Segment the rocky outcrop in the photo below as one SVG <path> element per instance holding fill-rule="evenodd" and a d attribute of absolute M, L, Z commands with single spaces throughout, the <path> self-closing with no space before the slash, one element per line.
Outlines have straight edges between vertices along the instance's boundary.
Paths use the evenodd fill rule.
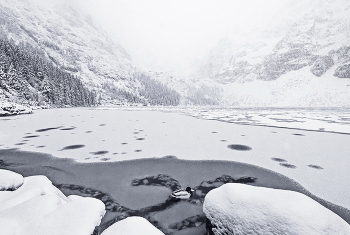
<path fill-rule="evenodd" d="M 335 70 L 334 76 L 338 77 L 339 78 L 350 78 L 350 64 L 347 64 L 337 67 L 336 72 Z"/>
<path fill-rule="evenodd" d="M 313 65 L 310 70 L 315 76 L 320 77 L 330 68 L 334 65 L 334 63 L 333 59 L 329 56 L 323 56 L 319 58 L 318 58 Z"/>
<path fill-rule="evenodd" d="M 22 114 L 28 114 L 32 113 L 32 109 L 21 105 L 9 102 L 1 102 L 0 100 L 0 116 L 6 116 Z"/>
<path fill-rule="evenodd" d="M 350 225 L 337 215 L 310 198 L 300 193 L 286 190 L 280 190 L 268 188 L 251 186 L 242 184 L 231 184 L 229 183 L 211 191 L 207 195 L 204 202 L 203 210 L 209 220 L 211 221 L 212 229 L 215 235 L 233 234 L 237 235 L 252 234 L 260 235 L 271 234 L 300 235 L 315 235 L 322 234 L 326 235 L 341 234 L 343 235 L 350 234 Z"/>

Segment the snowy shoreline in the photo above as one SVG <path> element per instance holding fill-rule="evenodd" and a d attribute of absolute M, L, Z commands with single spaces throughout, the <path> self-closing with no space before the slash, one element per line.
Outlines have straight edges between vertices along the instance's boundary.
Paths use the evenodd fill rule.
<path fill-rule="evenodd" d="M 103 219 L 100 228 L 104 229 L 116 221 L 128 216 L 137 216 L 141 215 L 150 221 L 157 222 L 166 232 L 180 232 L 180 231 L 167 228 L 174 223 L 198 216 L 204 216 L 201 208 L 206 190 L 220 186 L 226 180 L 232 180 L 247 179 L 243 181 L 251 185 L 300 192 L 312 198 L 350 223 L 350 210 L 324 200 L 312 194 L 295 181 L 275 172 L 249 164 L 236 162 L 208 160 L 204 161 L 182 160 L 169 158 L 135 159 L 121 162 L 79 163 L 71 159 L 57 158 L 51 155 L 47 154 L 14 150 L 0 150 L 1 163 L 3 167 L 26 176 L 37 175 L 46 175 L 58 189 L 67 195 L 76 195 L 94 197 L 103 201 L 106 206 L 107 213 Z M 191 201 L 186 201 L 172 204 L 166 201 L 172 190 L 165 185 L 172 185 L 171 181 L 182 187 L 190 186 L 195 189 L 196 197 Z M 181 228 L 181 234 L 192 234 L 199 231 L 204 231 L 206 225 L 201 222 L 199 226 L 191 228 Z M 150 181 L 150 177 L 158 175 L 158 180 L 153 184 L 144 183 Z M 158 185 L 159 180 L 164 182 L 164 186 Z M 135 184 L 136 179 L 141 185 Z M 164 174 L 160 179 L 159 174 Z"/>

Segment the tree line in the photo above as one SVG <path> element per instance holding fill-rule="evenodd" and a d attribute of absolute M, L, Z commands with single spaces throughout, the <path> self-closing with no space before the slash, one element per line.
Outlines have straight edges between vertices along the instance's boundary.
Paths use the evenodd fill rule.
<path fill-rule="evenodd" d="M 32 105 L 48 105 L 53 107 L 72 106 L 90 106 L 96 104 L 96 94 L 86 88 L 78 77 L 53 64 L 51 60 L 45 56 L 44 52 L 39 49 L 34 47 L 27 43 L 21 43 L 17 46 L 12 39 L 0 38 L 0 88 L 5 96 L 14 99 L 19 103 Z"/>

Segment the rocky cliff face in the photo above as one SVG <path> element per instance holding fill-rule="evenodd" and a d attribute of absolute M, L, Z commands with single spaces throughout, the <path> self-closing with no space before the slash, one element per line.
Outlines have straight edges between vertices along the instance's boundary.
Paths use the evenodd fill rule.
<path fill-rule="evenodd" d="M 275 81 L 287 76 L 290 81 L 288 83 L 292 82 L 291 74 L 309 79 L 325 78 L 329 79 L 333 78 L 336 83 L 337 78 L 350 78 L 350 45 L 347 39 L 350 37 L 350 16 L 350 2 L 343 0 L 331 0 L 327 1 L 292 1 L 288 4 L 275 16 L 273 21 L 257 29 L 250 29 L 245 32 L 236 32 L 233 36 L 225 38 L 212 50 L 210 55 L 203 64 L 200 70 L 200 76 L 210 78 L 221 84 L 249 83 L 253 84 L 257 81 Z M 274 104 L 273 97 L 279 100 L 284 99 L 271 94 L 268 102 L 245 102 L 241 96 L 239 101 L 249 105 L 255 103 L 261 105 L 269 105 Z M 286 84 L 282 82 L 273 82 L 275 89 L 271 92 L 278 92 L 278 83 Z M 339 82 L 340 89 L 346 90 L 344 82 Z M 311 102 L 305 105 L 316 105 Z M 228 90 L 231 96 L 232 98 L 232 90 Z M 257 95 L 254 100 L 260 100 Z M 252 100 L 246 95 L 247 100 Z M 338 103 L 334 101 L 332 105 Z"/>

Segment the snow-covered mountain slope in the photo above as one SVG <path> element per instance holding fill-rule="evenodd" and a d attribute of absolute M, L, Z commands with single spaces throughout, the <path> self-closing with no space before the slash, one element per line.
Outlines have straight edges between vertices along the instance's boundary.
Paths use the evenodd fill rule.
<path fill-rule="evenodd" d="M 323 106 L 348 106 L 350 98 L 350 44 L 348 40 L 350 36 L 350 2 L 345 0 L 315 0 L 313 1 L 292 1 L 277 13 L 271 22 L 259 25 L 254 29 L 249 29 L 237 31 L 233 34 L 222 39 L 205 60 L 198 72 L 198 77 L 210 78 L 223 86 L 225 93 L 224 103 L 230 105 L 240 105 L 247 106 L 254 105 Z"/>
<path fill-rule="evenodd" d="M 0 33 L 8 39 L 12 39 L 17 44 L 21 43 L 28 44 L 44 52 L 49 59 L 57 66 L 79 77 L 86 85 L 92 89 L 101 90 L 103 84 L 112 83 L 116 86 L 126 90 L 131 90 L 139 84 L 133 75 L 136 70 L 132 62 L 130 57 L 124 49 L 109 39 L 105 33 L 94 25 L 90 17 L 80 13 L 73 8 L 65 5 L 57 5 L 50 7 L 43 7 L 28 1 L 1 0 L 0 5 L 0 20 L 1 24 L 0 29 Z"/>

